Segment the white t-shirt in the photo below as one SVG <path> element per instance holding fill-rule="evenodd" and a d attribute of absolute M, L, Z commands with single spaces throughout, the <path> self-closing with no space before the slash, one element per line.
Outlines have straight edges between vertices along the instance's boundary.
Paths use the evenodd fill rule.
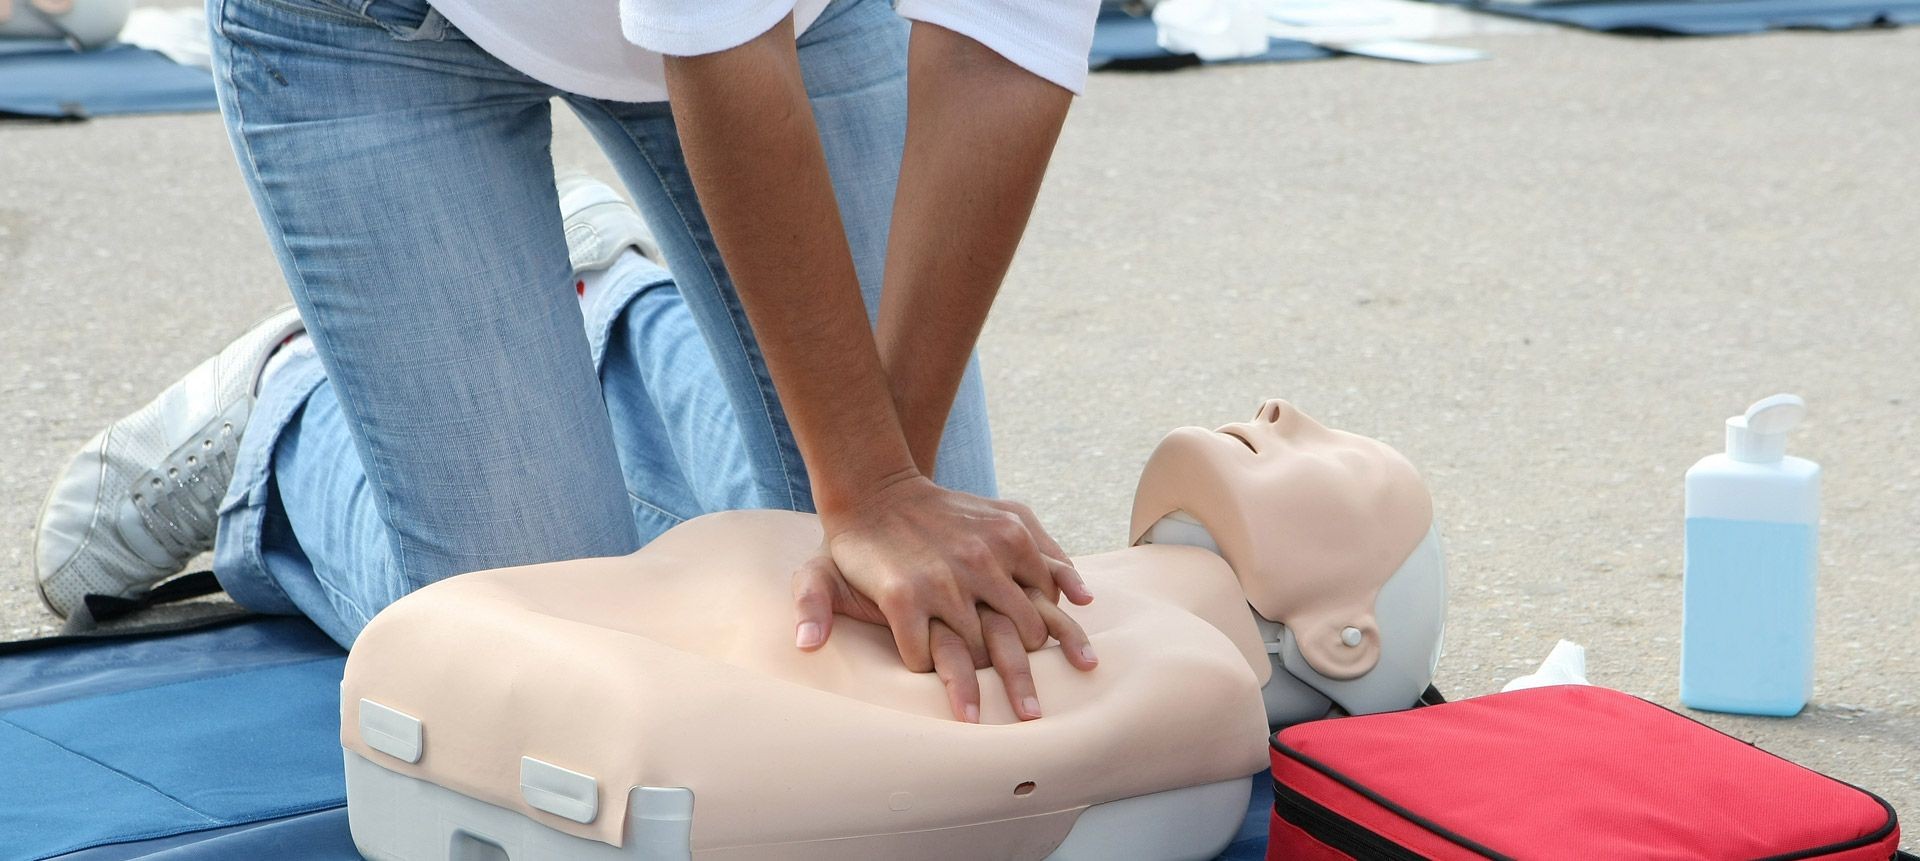
<path fill-rule="evenodd" d="M 688 56 L 716 52 L 739 45 L 763 33 L 791 12 L 798 33 L 817 19 L 828 0 L 433 0 L 433 7 L 487 52 L 535 79 L 567 91 L 591 97 L 634 102 L 666 99 L 662 55 Z M 898 0 L 896 10 L 904 17 L 941 26 L 973 38 L 1031 72 L 1077 94 L 1084 86 L 1098 0 Z"/>

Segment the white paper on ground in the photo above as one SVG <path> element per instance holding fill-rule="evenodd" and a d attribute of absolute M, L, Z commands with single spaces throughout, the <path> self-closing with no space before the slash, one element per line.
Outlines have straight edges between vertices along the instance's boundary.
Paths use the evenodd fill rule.
<path fill-rule="evenodd" d="M 1262 0 L 1269 37 L 1317 43 L 1444 39 L 1467 35 L 1554 32 L 1549 25 L 1484 14 L 1456 6 L 1409 0 Z"/>
<path fill-rule="evenodd" d="M 1502 688 L 1502 693 L 1513 691 L 1555 685 L 1591 685 L 1586 676 L 1585 648 L 1565 639 L 1559 641 L 1535 673 L 1512 680 Z"/>
<path fill-rule="evenodd" d="M 131 13 L 119 36 L 121 42 L 157 52 L 180 64 L 207 68 L 211 67 L 209 31 L 204 11 L 198 8 L 165 9 L 151 8 L 136 8 Z"/>
<path fill-rule="evenodd" d="M 1154 6 L 1152 14 L 1160 47 L 1176 54 L 1192 54 L 1207 62 L 1255 56 L 1267 52 L 1269 45 L 1265 15 L 1258 0 L 1163 0 Z"/>
<path fill-rule="evenodd" d="M 1395 39 L 1350 42 L 1344 41 L 1327 41 L 1318 43 L 1324 47 L 1344 53 L 1381 59 L 1422 64 L 1451 64 L 1487 59 L 1489 55 L 1484 52 L 1474 49 Z"/>

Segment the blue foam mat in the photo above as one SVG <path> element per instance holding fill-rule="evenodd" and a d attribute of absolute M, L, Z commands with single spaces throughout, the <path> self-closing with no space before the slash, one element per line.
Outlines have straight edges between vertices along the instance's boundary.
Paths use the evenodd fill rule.
<path fill-rule="evenodd" d="M 261 619 L 162 637 L 85 640 L 6 654 L 0 667 L 0 860 L 35 859 L 148 840 L 148 847 L 192 844 L 239 826 L 340 808 L 345 798 L 338 748 L 338 683 L 344 662 L 343 652 L 309 623 L 298 619 Z"/>
<path fill-rule="evenodd" d="M 266 857 L 288 861 L 351 861 L 357 858 L 348 827 L 338 735 L 338 682 L 344 657 L 331 641 L 301 618 L 255 618 L 192 632 L 144 638 L 85 641 L 0 656 L 0 836 L 0 860 L 57 858 L 62 861 L 249 861 Z M 1262 774 L 1253 778 L 1247 817 L 1222 860 L 1253 861 L 1264 858 L 1272 787 Z"/>
<path fill-rule="evenodd" d="M 1638 32 L 1693 36 L 1742 34 L 1781 29 L 1847 30 L 1875 26 L 1920 25 L 1920 0 L 1588 0 L 1581 2 L 1530 4 L 1468 0 L 1457 4 L 1485 12 L 1606 32 Z"/>
<path fill-rule="evenodd" d="M 1150 18 L 1132 15 L 1117 9 L 1103 8 L 1098 16 L 1089 62 L 1091 69 L 1161 68 L 1198 63 L 1198 59 L 1189 55 L 1174 54 L 1158 46 L 1156 27 Z M 1260 55 L 1228 61 L 1234 63 L 1309 60 L 1336 56 L 1334 52 L 1306 42 L 1270 38 L 1268 51 Z"/>
<path fill-rule="evenodd" d="M 180 65 L 155 52 L 119 43 L 80 53 L 55 40 L 0 40 L 0 115 L 51 118 L 95 116 L 117 114 L 190 112 L 218 110 L 211 75 L 204 69 Z"/>

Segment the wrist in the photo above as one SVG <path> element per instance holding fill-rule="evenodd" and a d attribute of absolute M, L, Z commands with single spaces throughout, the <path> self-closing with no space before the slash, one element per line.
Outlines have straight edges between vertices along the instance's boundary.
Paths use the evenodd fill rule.
<path fill-rule="evenodd" d="M 851 517 L 857 512 L 916 482 L 929 481 L 910 460 L 886 470 L 864 470 L 852 472 L 837 472 L 813 483 L 813 494 L 816 511 L 831 536 L 837 524 Z"/>

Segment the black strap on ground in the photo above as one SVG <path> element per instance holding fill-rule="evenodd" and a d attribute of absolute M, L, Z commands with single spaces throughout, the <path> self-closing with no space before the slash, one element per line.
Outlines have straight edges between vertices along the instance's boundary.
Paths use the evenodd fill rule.
<path fill-rule="evenodd" d="M 256 614 L 237 606 L 207 605 L 207 612 L 143 624 L 132 624 L 121 621 L 141 610 L 220 592 L 221 588 L 211 571 L 199 571 L 167 580 L 135 598 L 88 594 L 57 635 L 13 642 L 0 642 L 0 656 L 76 643 L 132 639 L 217 627 L 250 618 Z M 114 623 L 102 629 L 102 623 Z"/>
<path fill-rule="evenodd" d="M 1427 689 L 1423 692 L 1417 701 L 1417 706 L 1432 706 L 1446 703 L 1447 701 L 1443 694 L 1438 690 L 1437 686 L 1429 685 Z"/>
<path fill-rule="evenodd" d="M 75 644 L 134 639 L 215 628 L 256 619 L 259 615 L 238 607 L 177 620 L 134 626 L 116 626 L 112 628 L 81 633 L 66 633 L 45 637 L 0 643 L 0 657 L 43 649 Z"/>
<path fill-rule="evenodd" d="M 91 628 L 100 623 L 109 622 L 153 606 L 171 603 L 217 593 L 222 589 L 212 571 L 198 571 L 166 580 L 138 596 L 131 598 L 94 594 L 83 596 L 84 613 L 76 613 L 69 619 L 64 633 L 77 633 Z"/>

